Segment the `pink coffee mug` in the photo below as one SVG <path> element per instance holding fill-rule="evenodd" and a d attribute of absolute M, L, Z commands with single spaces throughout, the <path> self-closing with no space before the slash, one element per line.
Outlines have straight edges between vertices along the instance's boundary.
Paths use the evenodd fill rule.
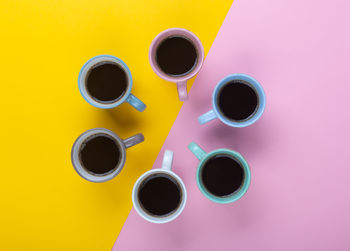
<path fill-rule="evenodd" d="M 204 50 L 201 42 L 196 35 L 189 31 L 185 29 L 179 28 L 172 28 L 164 31 L 158 34 L 154 39 L 151 44 L 149 52 L 149 58 L 151 66 L 154 71 L 157 75 L 163 79 L 171 82 L 175 82 L 177 85 L 178 94 L 181 101 L 185 101 L 188 97 L 187 90 L 187 80 L 195 76 L 199 71 L 203 63 L 204 59 Z M 157 49 L 161 42 L 170 37 L 174 37 L 175 36 L 184 37 L 192 42 L 196 49 L 197 55 L 196 65 L 188 72 L 184 75 L 178 75 L 180 76 L 166 74 L 166 73 L 162 71 L 158 65 L 156 58 L 156 53 Z"/>

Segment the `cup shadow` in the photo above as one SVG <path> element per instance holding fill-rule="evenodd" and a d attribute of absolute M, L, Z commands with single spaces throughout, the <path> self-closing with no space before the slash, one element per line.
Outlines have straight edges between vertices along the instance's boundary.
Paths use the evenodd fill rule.
<path fill-rule="evenodd" d="M 242 154 L 243 156 L 248 155 L 250 157 L 258 155 L 263 154 L 265 150 L 269 147 L 271 142 L 269 134 L 266 132 L 271 131 L 269 123 L 265 119 L 261 119 L 256 123 L 248 127 L 242 128 L 234 128 L 227 126 L 223 124 L 218 120 L 210 122 L 212 125 L 208 126 L 204 132 L 206 135 L 206 142 L 220 142 L 220 146 L 217 148 L 228 148 L 238 152 Z"/>
<path fill-rule="evenodd" d="M 191 213 L 186 212 L 179 216 L 179 218 L 172 222 L 166 224 L 172 227 L 165 227 L 161 226 L 156 228 L 150 225 L 149 229 L 160 235 L 166 230 L 169 234 L 167 237 L 167 243 L 170 242 L 179 249 L 185 248 L 187 243 L 188 243 L 195 239 L 200 239 L 203 235 L 207 235 L 208 232 L 216 231 L 217 232 L 222 232 L 223 236 L 230 232 L 236 231 L 240 231 L 243 229 L 248 229 L 256 223 L 264 212 L 265 208 L 261 206 L 261 198 L 256 198 L 256 195 L 255 198 L 243 198 L 237 202 L 224 205 L 202 200 L 198 200 L 194 203 L 198 205 L 191 205 L 192 209 L 199 206 L 199 203 L 206 208 L 205 213 L 202 212 L 195 215 L 195 216 Z M 188 222 L 191 222 L 191 226 L 188 226 Z M 201 231 L 195 231 L 199 229 Z"/>
<path fill-rule="evenodd" d="M 122 137 L 122 138 L 131 136 L 141 131 L 141 124 L 144 124 L 144 120 L 143 122 L 139 112 L 129 105 L 125 103 L 116 108 L 103 110 L 98 113 L 97 117 L 98 123 L 104 127 L 113 131 L 118 135 Z"/>

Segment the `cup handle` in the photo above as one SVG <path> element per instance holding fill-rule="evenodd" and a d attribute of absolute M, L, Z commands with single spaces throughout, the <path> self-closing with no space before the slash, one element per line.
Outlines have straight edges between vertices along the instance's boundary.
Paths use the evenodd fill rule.
<path fill-rule="evenodd" d="M 141 112 L 145 110 L 146 106 L 142 101 L 132 94 L 130 94 L 126 100 L 127 104 L 128 103 L 136 109 Z"/>
<path fill-rule="evenodd" d="M 169 150 L 166 150 L 163 157 L 162 168 L 163 169 L 167 170 L 171 170 L 172 166 L 173 158 L 173 152 Z"/>
<path fill-rule="evenodd" d="M 192 142 L 188 145 L 188 149 L 200 160 L 203 159 L 206 154 L 206 152 L 195 143 L 193 142 Z"/>
<path fill-rule="evenodd" d="M 201 125 L 206 123 L 216 118 L 217 116 L 215 112 L 213 111 L 215 110 L 210 110 L 210 111 L 198 117 L 198 120 Z"/>
<path fill-rule="evenodd" d="M 184 101 L 188 99 L 187 88 L 187 81 L 181 81 L 176 83 L 177 84 L 177 88 L 178 94 L 180 101 Z"/>
<path fill-rule="evenodd" d="M 143 134 L 139 133 L 140 134 L 137 134 L 133 136 L 123 140 L 123 142 L 126 148 L 128 148 L 133 146 L 144 141 L 144 137 Z"/>

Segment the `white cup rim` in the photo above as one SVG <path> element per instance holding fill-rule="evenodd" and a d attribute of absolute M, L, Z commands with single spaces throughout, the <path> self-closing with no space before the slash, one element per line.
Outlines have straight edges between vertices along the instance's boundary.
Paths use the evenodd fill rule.
<path fill-rule="evenodd" d="M 132 195 L 132 200 L 134 207 L 136 211 L 141 217 L 150 222 L 155 223 L 166 223 L 171 221 L 175 219 L 181 214 L 184 209 L 187 199 L 187 194 L 185 186 L 181 178 L 171 170 L 166 170 L 162 168 L 158 168 L 160 169 L 155 169 L 148 171 L 141 175 L 135 183 L 133 188 Z M 144 180 L 151 175 L 155 175 L 153 174 L 165 174 L 169 175 L 177 181 L 181 188 L 182 194 L 182 199 L 180 204 L 176 211 L 171 214 L 164 217 L 161 217 L 153 216 L 144 211 L 140 205 L 139 200 L 138 202 L 137 194 L 139 187 L 143 180 Z"/>

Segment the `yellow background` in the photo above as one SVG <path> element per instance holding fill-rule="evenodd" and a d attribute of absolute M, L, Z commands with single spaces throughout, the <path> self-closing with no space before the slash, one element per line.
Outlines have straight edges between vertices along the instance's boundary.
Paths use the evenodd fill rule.
<path fill-rule="evenodd" d="M 186 28 L 194 32 L 202 41 L 207 53 L 231 4 L 232 0 L 178 0 L 174 1 L 158 0 L 141 1 L 133 0 L 0 0 L 0 98 L 1 116 L 0 129 L 1 133 L 0 232 L 0 250 L 111 250 L 132 206 L 131 199 L 132 187 L 138 176 L 150 169 L 181 107 L 181 103 L 178 99 L 175 85 L 162 80 L 153 73 L 148 61 L 148 48 L 153 38 L 164 29 L 172 27 Z M 73 142 L 83 131 L 96 127 L 103 127 L 113 130 L 123 139 L 141 131 L 147 140 L 143 143 L 127 150 L 127 162 L 122 172 L 114 180 L 101 184 L 96 184 L 85 181 L 76 174 L 70 162 L 70 153 Z M 89 58 L 100 54 L 112 54 L 124 60 L 131 70 L 134 82 L 133 93 L 147 104 L 146 111 L 140 113 L 127 104 L 112 110 L 100 110 L 87 104 L 80 95 L 77 86 L 77 79 L 80 68 Z"/>

